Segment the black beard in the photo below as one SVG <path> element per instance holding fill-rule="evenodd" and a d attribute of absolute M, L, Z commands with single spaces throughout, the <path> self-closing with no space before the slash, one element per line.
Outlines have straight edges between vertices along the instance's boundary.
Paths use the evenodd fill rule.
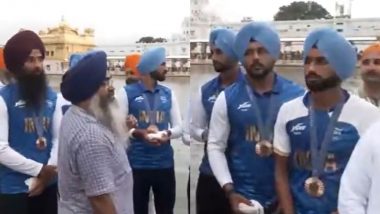
<path fill-rule="evenodd" d="M 253 79 L 263 79 L 269 74 L 273 71 L 274 63 L 273 65 L 269 67 L 265 67 L 264 65 L 257 61 L 254 64 L 247 68 L 246 69 L 248 75 Z M 261 72 L 258 72 L 259 71 Z"/>
<path fill-rule="evenodd" d="M 232 65 L 226 64 L 228 63 L 224 64 L 213 60 L 213 66 L 215 71 L 219 73 L 223 73 L 224 72 L 232 69 Z"/>
<path fill-rule="evenodd" d="M 157 71 L 153 71 L 155 72 L 151 72 L 150 75 L 154 80 L 162 82 L 163 81 L 166 79 L 165 74 L 161 74 Z"/>
<path fill-rule="evenodd" d="M 25 101 L 27 106 L 39 109 L 43 106 L 44 101 L 46 94 L 47 87 L 47 83 L 46 76 L 44 71 L 40 72 L 40 74 L 30 74 L 28 73 L 24 70 L 17 72 L 19 74 L 16 77 L 18 84 L 21 99 Z"/>
<path fill-rule="evenodd" d="M 260 73 L 256 72 L 252 66 L 250 69 L 246 69 L 248 75 L 253 79 L 264 79 L 267 75 L 271 73 L 273 69 L 273 67 L 268 69 L 262 69 Z"/>
<path fill-rule="evenodd" d="M 340 85 L 342 81 L 341 80 L 337 75 L 332 76 L 324 79 L 314 74 L 310 75 L 307 75 L 305 78 L 305 82 L 309 90 L 313 92 L 321 92 L 329 89 L 334 88 Z M 313 76 L 317 77 L 316 78 L 312 80 L 310 78 Z"/>

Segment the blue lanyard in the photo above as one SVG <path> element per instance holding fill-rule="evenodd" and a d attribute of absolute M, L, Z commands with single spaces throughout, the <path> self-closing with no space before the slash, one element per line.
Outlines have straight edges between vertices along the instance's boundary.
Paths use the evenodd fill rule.
<path fill-rule="evenodd" d="M 327 154 L 327 150 L 329 143 L 331 143 L 335 126 L 343 108 L 344 102 L 344 96 L 342 93 L 342 99 L 335 108 L 331 117 L 319 151 L 318 151 L 317 128 L 315 122 L 315 111 L 311 97 L 309 95 L 309 103 L 308 110 L 309 114 L 310 136 L 310 141 L 312 165 L 312 173 L 313 177 L 319 177 L 324 169 L 324 165 Z"/>
<path fill-rule="evenodd" d="M 271 122 L 273 118 L 274 114 L 275 106 L 275 97 L 272 92 L 270 96 L 269 104 L 268 108 L 268 112 L 266 120 L 264 121 L 256 96 L 253 94 L 252 89 L 249 85 L 248 81 L 246 81 L 246 90 L 250 100 L 253 106 L 251 107 L 254 109 L 256 118 L 257 118 L 257 124 L 258 128 L 261 138 L 260 140 L 263 139 L 271 141 L 273 140 L 273 132 L 271 128 Z"/>

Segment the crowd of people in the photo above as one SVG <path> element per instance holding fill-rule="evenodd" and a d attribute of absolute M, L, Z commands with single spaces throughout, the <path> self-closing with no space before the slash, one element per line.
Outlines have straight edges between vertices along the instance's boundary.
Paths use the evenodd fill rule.
<path fill-rule="evenodd" d="M 369 214 L 376 213 L 379 208 L 376 202 L 377 198 L 378 173 L 376 172 L 378 147 L 375 143 L 379 130 L 380 68 L 380 46 L 377 42 L 364 50 L 359 61 L 355 49 L 350 42 L 331 28 L 321 28 L 313 30 L 306 38 L 302 53 L 296 54 L 303 64 L 306 89 L 274 72 L 275 61 L 282 59 L 280 39 L 278 33 L 265 23 L 253 22 L 242 27 L 236 35 L 227 29 L 218 29 L 211 32 L 209 44 L 211 52 L 210 56 L 217 76 L 201 86 L 192 108 L 190 129 L 193 139 L 204 142 L 205 154 L 199 169 L 200 173 L 196 191 L 196 213 L 201 214 L 213 213 L 318 214 L 338 213 L 343 214 L 365 213 Z M 341 87 L 342 82 L 354 74 L 358 63 L 363 83 L 357 91 L 347 91 Z"/>
<path fill-rule="evenodd" d="M 1 76 L 0 105 L 0 212 L 6 214 L 91 214 L 173 214 L 176 196 L 175 160 L 171 140 L 180 138 L 188 145 L 195 141 L 204 142 L 204 155 L 200 165 L 195 197 L 197 214 L 232 214 L 240 213 L 263 214 L 360 214 L 375 214 L 380 209 L 378 192 L 380 179 L 378 171 L 380 147 L 376 142 L 380 128 L 380 44 L 376 43 L 364 50 L 359 61 L 355 49 L 346 39 L 331 28 L 314 29 L 306 38 L 302 54 L 296 55 L 302 60 L 306 89 L 274 72 L 275 62 L 282 58 L 279 34 L 266 23 L 252 22 L 244 25 L 237 34 L 225 28 L 214 29 L 209 35 L 210 56 L 216 76 L 200 86 L 197 95 L 189 99 L 188 110 L 180 109 L 174 90 L 162 84 L 167 73 L 165 48 L 160 47 L 152 48 L 139 55 L 126 58 L 125 65 L 128 71 L 126 83 L 121 89 L 115 89 L 112 84 L 112 76 L 107 72 L 107 54 L 101 50 L 71 55 L 68 69 L 62 77 L 59 93 L 49 86 L 43 66 L 45 47 L 38 35 L 28 30 L 19 31 L 6 42 L 0 61 Z M 342 82 L 353 75 L 359 62 L 363 85 L 356 91 L 347 91 L 341 87 Z M 190 213 L 190 187 L 188 182 L 188 212 Z M 181 118 L 180 111 L 184 112 L 185 118 Z"/>

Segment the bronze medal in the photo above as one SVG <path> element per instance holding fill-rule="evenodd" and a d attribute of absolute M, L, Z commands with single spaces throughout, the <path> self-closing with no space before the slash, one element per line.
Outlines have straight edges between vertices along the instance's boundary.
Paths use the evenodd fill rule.
<path fill-rule="evenodd" d="M 307 179 L 306 178 L 305 185 L 305 189 L 308 194 L 314 197 L 319 197 L 323 196 L 323 195 L 325 191 L 325 186 L 323 182 L 317 177 L 311 177 Z"/>
<path fill-rule="evenodd" d="M 39 150 L 43 150 L 46 149 L 47 145 L 47 142 L 45 138 L 43 137 L 39 137 L 36 142 L 36 146 Z"/>
<path fill-rule="evenodd" d="M 261 157 L 269 157 L 273 152 L 273 147 L 271 143 L 267 140 L 259 140 L 261 141 L 257 142 L 255 148 L 256 154 L 260 156 Z"/>

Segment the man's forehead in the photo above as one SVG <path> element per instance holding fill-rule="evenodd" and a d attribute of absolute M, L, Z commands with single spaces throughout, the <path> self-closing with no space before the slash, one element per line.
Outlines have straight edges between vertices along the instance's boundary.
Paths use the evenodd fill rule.
<path fill-rule="evenodd" d="M 370 53 L 365 54 L 362 56 L 362 60 L 369 59 L 380 59 L 380 52 L 372 52 Z"/>
<path fill-rule="evenodd" d="M 316 48 L 311 48 L 308 54 L 306 55 L 309 57 L 324 57 L 320 51 Z"/>
<path fill-rule="evenodd" d="M 29 56 L 34 57 L 42 56 L 42 54 L 40 50 L 38 49 L 32 49 L 32 50 L 29 55 Z"/>
<path fill-rule="evenodd" d="M 249 43 L 249 44 L 248 48 L 255 49 L 261 48 L 265 48 L 262 44 L 257 41 L 253 40 L 252 39 Z"/>

